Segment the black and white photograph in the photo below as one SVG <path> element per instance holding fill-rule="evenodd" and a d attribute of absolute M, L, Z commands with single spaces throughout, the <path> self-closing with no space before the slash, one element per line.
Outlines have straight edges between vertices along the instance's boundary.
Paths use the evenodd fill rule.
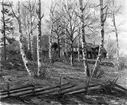
<path fill-rule="evenodd" d="M 127 0 L 0 0 L 0 105 L 127 105 Z"/>

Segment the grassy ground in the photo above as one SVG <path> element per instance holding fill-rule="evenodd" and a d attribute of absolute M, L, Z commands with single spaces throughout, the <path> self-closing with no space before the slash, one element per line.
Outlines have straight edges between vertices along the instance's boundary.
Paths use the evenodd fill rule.
<path fill-rule="evenodd" d="M 84 84 L 86 80 L 86 78 L 84 72 L 83 65 L 80 63 L 76 63 L 73 67 L 68 64 L 67 64 L 60 62 L 56 62 L 52 65 L 46 64 L 45 65 L 42 69 L 47 69 L 47 72 L 46 77 L 44 80 L 42 77 L 38 78 L 29 77 L 25 69 L 23 70 L 14 69 L 10 70 L 4 69 L 0 71 L 0 90 L 6 90 L 6 82 L 8 78 L 10 85 L 11 89 L 12 88 L 20 87 L 24 85 L 31 84 L 33 84 L 37 86 L 44 86 L 42 87 L 48 86 L 50 87 L 59 84 L 60 80 L 60 76 L 64 77 L 63 78 L 62 83 L 66 83 L 69 82 L 73 84 Z M 32 103 L 30 104 L 39 105 L 60 105 L 60 103 L 64 104 L 65 105 L 78 105 L 79 103 L 82 105 L 101 105 L 103 104 L 106 105 L 127 105 L 127 103 L 125 99 L 122 99 L 109 96 L 103 96 L 103 99 L 101 95 L 95 96 L 89 96 L 81 95 L 79 96 L 75 96 L 65 97 L 64 100 L 52 99 L 51 98 L 45 99 L 35 97 L 30 99 Z M 122 71 L 116 73 L 114 68 L 106 66 L 101 66 L 101 69 L 103 69 L 105 73 L 102 78 L 97 79 L 93 82 L 99 82 L 100 80 L 111 79 L 115 79 L 118 77 L 120 77 L 118 81 L 118 83 L 124 86 L 125 88 L 126 84 L 125 85 L 127 77 L 127 75 L 126 77 L 127 72 L 126 70 Z M 19 102 L 19 103 L 14 100 L 9 100 L 4 102 L 8 103 L 12 103 L 14 104 L 15 102 L 20 105 L 21 104 L 23 105 L 23 103 Z M 103 100 L 103 101 L 102 104 L 95 103 L 95 102 L 93 101 L 98 99 L 99 100 Z M 92 64 L 89 64 L 90 69 L 94 68 Z M 31 70 L 34 71 L 34 67 L 32 67 Z M 109 103 L 107 104 L 103 103 L 104 102 Z M 0 104 L 3 105 L 4 105 L 4 103 Z M 125 104 L 120 104 L 123 103 Z"/>

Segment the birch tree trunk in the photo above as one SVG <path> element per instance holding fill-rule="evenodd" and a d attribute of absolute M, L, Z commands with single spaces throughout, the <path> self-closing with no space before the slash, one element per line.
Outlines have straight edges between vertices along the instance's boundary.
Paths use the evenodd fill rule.
<path fill-rule="evenodd" d="M 42 32 L 41 34 L 41 0 L 39 0 L 38 5 L 39 6 L 38 9 L 38 29 L 37 42 L 37 61 L 38 67 L 37 74 L 38 78 L 40 76 L 41 66 L 41 57 L 40 56 L 41 50 L 40 46 L 41 36 Z"/>
<path fill-rule="evenodd" d="M 52 45 L 52 40 L 53 28 L 53 12 L 54 11 L 50 10 L 51 18 L 50 16 L 51 22 L 51 28 L 49 38 L 49 59 L 51 63 L 52 55 L 51 47 Z M 51 7 L 51 9 L 52 9 L 52 8 Z"/>
<path fill-rule="evenodd" d="M 52 55 L 51 47 L 52 45 L 52 32 L 53 26 L 51 26 L 51 32 L 49 36 L 49 59 L 51 63 Z"/>
<path fill-rule="evenodd" d="M 78 63 L 80 60 L 80 36 L 79 37 L 78 42 Z M 79 36 L 80 35 L 80 30 L 79 29 Z"/>
<path fill-rule="evenodd" d="M 104 19 L 104 15 L 103 10 L 104 10 L 103 5 L 103 0 L 100 0 L 100 13 L 101 27 L 101 43 L 99 49 L 98 56 L 95 63 L 93 70 L 90 76 L 87 80 L 86 89 L 86 93 L 88 91 L 88 87 L 91 80 L 94 74 L 94 73 L 98 67 L 101 60 L 101 53 L 104 43 L 104 23 L 106 19 L 106 15 Z"/>
<path fill-rule="evenodd" d="M 11 8 L 15 18 L 17 19 L 19 30 L 19 35 L 20 33 L 19 39 L 20 51 L 24 65 L 30 77 L 32 75 L 28 67 L 28 61 L 26 57 L 25 53 L 23 49 L 23 37 L 22 24 L 21 19 L 20 6 L 20 2 L 18 2 L 18 15 L 17 17 L 13 10 L 11 6 Z"/>
<path fill-rule="evenodd" d="M 117 59 L 117 64 L 116 62 L 117 66 L 116 64 L 117 68 L 117 72 L 119 69 L 119 45 L 118 32 L 116 24 L 115 13 L 114 9 L 112 12 L 112 20 L 115 32 L 116 36 L 117 49 L 117 57 L 116 55 Z M 113 8 L 115 5 L 114 4 L 114 0 L 112 1 L 113 3 Z"/>
<path fill-rule="evenodd" d="M 55 7 L 56 5 L 53 6 L 53 1 L 51 0 L 50 14 L 51 24 L 51 28 L 49 38 L 49 59 L 51 63 L 52 57 L 52 49 L 51 46 L 52 48 L 52 43 L 53 33 L 54 21 L 53 16 L 54 18 L 54 13 Z"/>
<path fill-rule="evenodd" d="M 116 37 L 117 49 L 117 72 L 119 69 L 119 46 L 118 33 L 115 20 L 115 16 L 113 12 L 113 23 L 115 30 Z"/>
<path fill-rule="evenodd" d="M 80 7 L 81 15 L 81 19 L 80 17 L 82 27 L 81 25 L 82 36 L 81 34 L 82 43 L 82 50 L 83 62 L 84 68 L 84 72 L 89 78 L 90 74 L 88 66 L 87 59 L 86 60 L 87 56 L 86 58 L 87 53 L 86 49 L 87 51 L 86 46 L 85 35 L 84 22 L 84 13 L 83 15 L 84 9 L 83 4 L 83 0 L 79 0 Z"/>
<path fill-rule="evenodd" d="M 30 42 L 29 40 L 30 44 L 30 51 L 32 55 L 32 37 L 31 39 L 32 35 L 32 15 L 30 11 Z"/>
<path fill-rule="evenodd" d="M 21 20 L 19 18 L 18 22 L 19 26 L 20 40 L 19 38 L 20 51 L 24 64 L 25 67 L 29 75 L 31 76 L 31 73 L 28 67 L 28 61 L 26 57 L 25 53 L 23 49 L 23 36 L 21 24 Z"/>
<path fill-rule="evenodd" d="M 95 74 L 93 73 L 97 74 L 94 72 L 97 72 L 97 69 L 101 60 L 102 50 L 104 46 L 104 24 L 106 19 L 106 15 L 104 18 L 104 11 L 103 13 L 104 9 L 103 4 L 103 0 L 100 0 L 100 13 L 101 27 L 101 42 L 98 53 L 98 56 L 93 69 L 92 74 L 93 75 Z"/>
<path fill-rule="evenodd" d="M 30 30 L 29 35 L 30 33 L 29 38 L 29 46 L 30 50 L 29 48 L 30 53 L 30 57 L 33 61 L 33 50 L 32 46 L 33 48 L 32 43 L 32 36 L 33 32 L 32 25 L 33 24 L 32 21 L 32 13 L 30 11 Z"/>

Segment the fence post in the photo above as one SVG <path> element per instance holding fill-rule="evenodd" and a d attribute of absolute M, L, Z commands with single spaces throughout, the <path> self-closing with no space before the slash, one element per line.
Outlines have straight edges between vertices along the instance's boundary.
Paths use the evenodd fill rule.
<path fill-rule="evenodd" d="M 10 85 L 8 81 L 7 83 L 7 94 L 9 98 L 10 96 Z"/>
<path fill-rule="evenodd" d="M 58 93 L 61 94 L 62 90 L 61 91 L 62 85 L 62 80 L 63 78 L 61 74 L 60 73 L 60 78 L 59 85 L 59 89 Z"/>
<path fill-rule="evenodd" d="M 32 87 L 32 94 L 35 95 L 35 87 L 36 86 L 32 85 L 33 89 Z"/>

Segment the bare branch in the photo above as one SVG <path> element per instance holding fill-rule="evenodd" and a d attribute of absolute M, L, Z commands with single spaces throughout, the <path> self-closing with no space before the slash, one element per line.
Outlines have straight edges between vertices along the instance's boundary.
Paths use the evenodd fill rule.
<path fill-rule="evenodd" d="M 57 3 L 56 3 L 53 8 L 50 9 L 50 12 L 52 15 L 56 7 Z"/>
<path fill-rule="evenodd" d="M 103 20 L 103 22 L 105 22 L 107 18 L 107 12 L 108 14 L 107 10 L 108 12 L 108 6 L 106 6 L 106 11 L 104 16 L 105 16 Z"/>
<path fill-rule="evenodd" d="M 124 21 L 126 20 L 122 21 L 119 25 L 116 26 L 118 27 L 126 22 Z"/>
<path fill-rule="evenodd" d="M 59 19 L 63 16 L 61 16 L 58 18 L 54 21 L 53 20 L 53 24 L 57 22 L 59 20 L 61 20 Z"/>
<path fill-rule="evenodd" d="M 44 13 L 41 17 L 41 19 L 44 17 Z"/>
<path fill-rule="evenodd" d="M 16 19 L 18 20 L 19 19 L 18 16 L 17 17 L 14 11 L 10 2 L 9 2 L 11 6 L 10 6 L 13 14 Z"/>
<path fill-rule="evenodd" d="M 87 7 L 88 3 L 86 3 L 84 7 L 83 9 L 82 7 L 82 11 L 84 11 Z"/>
<path fill-rule="evenodd" d="M 75 15 L 79 17 L 80 18 L 82 17 L 75 11 Z"/>

